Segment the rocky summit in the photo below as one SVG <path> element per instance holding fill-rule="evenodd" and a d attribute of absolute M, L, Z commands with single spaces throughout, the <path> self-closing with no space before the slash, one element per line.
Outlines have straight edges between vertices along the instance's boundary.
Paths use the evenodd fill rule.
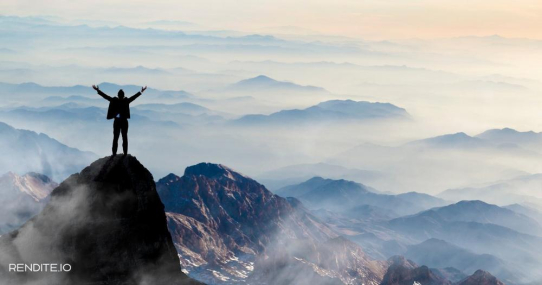
<path fill-rule="evenodd" d="M 477 270 L 475 273 L 458 283 L 458 285 L 506 285 L 488 272 L 483 270 Z"/>
<path fill-rule="evenodd" d="M 410 285 L 414 284 L 433 285 L 453 285 L 450 281 L 446 280 L 434 273 L 426 266 L 419 266 L 415 263 L 401 256 L 393 256 L 388 261 L 390 265 L 382 281 L 381 285 Z"/>
<path fill-rule="evenodd" d="M 53 190 L 49 202 L 41 212 L 18 229 L 0 238 L 0 284 L 168 284 L 198 284 L 182 273 L 179 263 L 179 259 L 167 228 L 165 211 L 156 190 L 152 175 L 134 156 L 120 156 L 108 157 L 97 160 L 79 173 L 71 176 Z M 12 272 L 10 264 L 32 265 L 33 270 L 21 270 L 27 272 Z M 37 273 L 35 264 L 40 265 Z"/>
<path fill-rule="evenodd" d="M 387 271 L 380 285 L 410 285 L 414 284 L 427 285 L 503 285 L 505 284 L 486 271 L 478 270 L 473 274 L 462 279 L 454 283 L 445 277 L 451 278 L 460 271 L 454 268 L 436 269 L 431 269 L 426 266 L 420 266 L 402 256 L 393 256 L 388 260 L 389 266 Z"/>
<path fill-rule="evenodd" d="M 284 198 L 273 194 L 256 181 L 223 165 L 208 163 L 202 163 L 187 168 L 182 177 L 171 174 L 158 181 L 157 188 L 166 210 L 168 218 L 168 225 L 183 267 L 192 277 L 210 284 L 238 284 L 242 282 L 248 284 L 379 284 L 385 271 L 385 264 L 370 259 L 359 246 L 339 236 L 324 223 L 314 216 L 295 198 Z"/>

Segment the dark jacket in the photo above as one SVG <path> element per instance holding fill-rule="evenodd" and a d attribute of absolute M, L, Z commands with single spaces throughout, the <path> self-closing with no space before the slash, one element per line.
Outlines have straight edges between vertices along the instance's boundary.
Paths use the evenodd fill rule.
<path fill-rule="evenodd" d="M 130 113 L 129 104 L 141 95 L 141 91 L 132 96 L 128 98 L 119 99 L 118 97 L 111 97 L 107 95 L 100 90 L 98 90 L 98 94 L 102 96 L 102 97 L 110 102 L 107 114 L 107 119 L 114 119 L 119 113 L 121 118 L 130 119 Z"/>

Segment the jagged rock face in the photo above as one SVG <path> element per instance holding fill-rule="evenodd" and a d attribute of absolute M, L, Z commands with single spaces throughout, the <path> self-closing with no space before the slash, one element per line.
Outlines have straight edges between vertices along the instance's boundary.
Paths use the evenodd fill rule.
<path fill-rule="evenodd" d="M 483 270 L 477 270 L 474 274 L 468 277 L 464 280 L 458 283 L 458 285 L 505 285 L 504 283 L 500 281 L 489 273 Z"/>
<path fill-rule="evenodd" d="M 418 265 L 411 261 L 401 256 L 394 256 L 387 261 L 391 264 L 390 265 L 382 281 L 381 285 L 408 285 L 417 284 L 414 282 L 425 285 L 451 285 L 451 282 L 435 274 L 426 266 L 422 266 L 418 267 Z"/>
<path fill-rule="evenodd" d="M 53 191 L 49 202 L 42 212 L 17 230 L 0 238 L 0 280 L 6 280 L 8 284 L 187 284 L 192 281 L 180 271 L 179 260 L 167 228 L 166 219 L 162 204 L 157 194 L 152 176 L 133 156 L 117 156 L 111 159 L 105 157 L 93 163 L 78 174 L 74 174 L 63 182 Z M 33 272 L 21 273 L 5 272 L 9 263 L 41 264 L 46 263 L 70 264 L 72 269 L 68 272 L 56 273 L 39 273 Z"/>
<path fill-rule="evenodd" d="M 47 176 L 35 173 L 29 173 L 21 176 L 15 173 L 10 172 L 0 176 L 0 204 L 3 207 L 0 207 L 0 235 L 15 229 L 42 210 L 48 196 L 51 192 L 58 184 L 52 181 Z"/>
<path fill-rule="evenodd" d="M 185 175 L 181 177 L 171 174 L 157 182 L 157 188 L 166 210 L 168 218 L 168 225 L 179 254 L 183 267 L 193 277 L 211 284 L 247 282 L 251 284 L 288 284 L 282 282 L 276 283 L 277 276 L 284 276 L 283 281 L 295 280 L 302 275 L 307 280 L 306 274 L 311 274 L 311 284 L 344 284 L 378 284 L 385 270 L 382 263 L 370 261 L 359 247 L 342 239 L 332 242 L 338 236 L 323 223 L 306 211 L 298 200 L 292 199 L 288 200 L 273 194 L 257 182 L 222 165 L 203 163 L 186 169 Z M 293 266 L 299 270 L 292 270 Z"/>

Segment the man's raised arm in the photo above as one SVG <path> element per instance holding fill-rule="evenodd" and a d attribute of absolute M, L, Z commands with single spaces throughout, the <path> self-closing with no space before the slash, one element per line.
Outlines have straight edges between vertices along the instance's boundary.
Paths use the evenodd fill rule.
<path fill-rule="evenodd" d="M 143 87 L 142 87 L 141 91 L 137 93 L 129 98 L 128 97 L 128 102 L 130 103 L 139 97 L 147 88 L 147 86 Z"/>
<path fill-rule="evenodd" d="M 105 99 L 109 101 L 113 100 L 112 99 L 112 98 L 104 93 L 100 90 L 99 91 L 99 86 L 93 85 L 92 84 L 92 88 L 97 91 L 99 95 L 103 97 Z"/>

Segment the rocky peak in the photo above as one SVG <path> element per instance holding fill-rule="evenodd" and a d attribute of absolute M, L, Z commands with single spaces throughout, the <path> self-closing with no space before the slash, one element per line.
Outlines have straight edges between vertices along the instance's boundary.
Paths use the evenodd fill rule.
<path fill-rule="evenodd" d="M 388 263 L 390 264 L 390 268 L 392 266 L 399 267 L 403 267 L 409 269 L 413 269 L 417 267 L 418 267 L 418 265 L 412 261 L 404 257 L 405 256 L 395 255 L 397 256 L 393 256 L 388 259 Z"/>
<path fill-rule="evenodd" d="M 436 274 L 435 274 L 426 266 L 420 266 L 402 256 L 393 256 L 387 261 L 390 265 L 380 285 L 405 285 L 418 284 L 416 283 L 427 285 L 451 285 L 452 283 Z"/>
<path fill-rule="evenodd" d="M 458 285 L 504 285 L 504 283 L 500 281 L 495 277 L 488 272 L 483 270 L 477 270 L 475 273 L 458 283 Z"/>
<path fill-rule="evenodd" d="M 152 175 L 134 156 L 117 156 L 99 159 L 78 173 L 71 176 L 63 182 L 52 192 L 50 200 L 42 212 L 15 231 L 0 238 L 0 279 L 13 281 L 13 284 L 34 284 L 38 282 L 51 284 L 190 284 L 194 282 L 181 271 L 179 260 L 167 228 L 166 217 L 162 204 L 156 191 Z M 70 264 L 72 271 L 56 273 L 33 272 L 20 274 L 6 271 L 9 263 L 40 264 Z"/>
<path fill-rule="evenodd" d="M 221 164 L 205 163 L 199 163 L 199 164 L 192 166 L 186 168 L 184 175 L 187 176 L 202 176 L 206 177 L 210 179 L 215 179 L 226 178 L 235 181 L 241 179 L 251 179 Z"/>
<path fill-rule="evenodd" d="M 361 282 L 367 284 L 378 284 L 382 278 L 386 267 L 383 263 L 371 261 L 359 246 L 340 238 L 325 224 L 308 212 L 297 199 L 288 199 L 275 195 L 256 181 L 222 165 L 217 164 L 201 163 L 187 168 L 183 177 L 168 176 L 158 181 L 157 188 L 166 210 L 168 219 L 168 226 L 183 265 L 191 276 L 205 282 L 227 284 L 310 284 L 329 284 Z"/>

